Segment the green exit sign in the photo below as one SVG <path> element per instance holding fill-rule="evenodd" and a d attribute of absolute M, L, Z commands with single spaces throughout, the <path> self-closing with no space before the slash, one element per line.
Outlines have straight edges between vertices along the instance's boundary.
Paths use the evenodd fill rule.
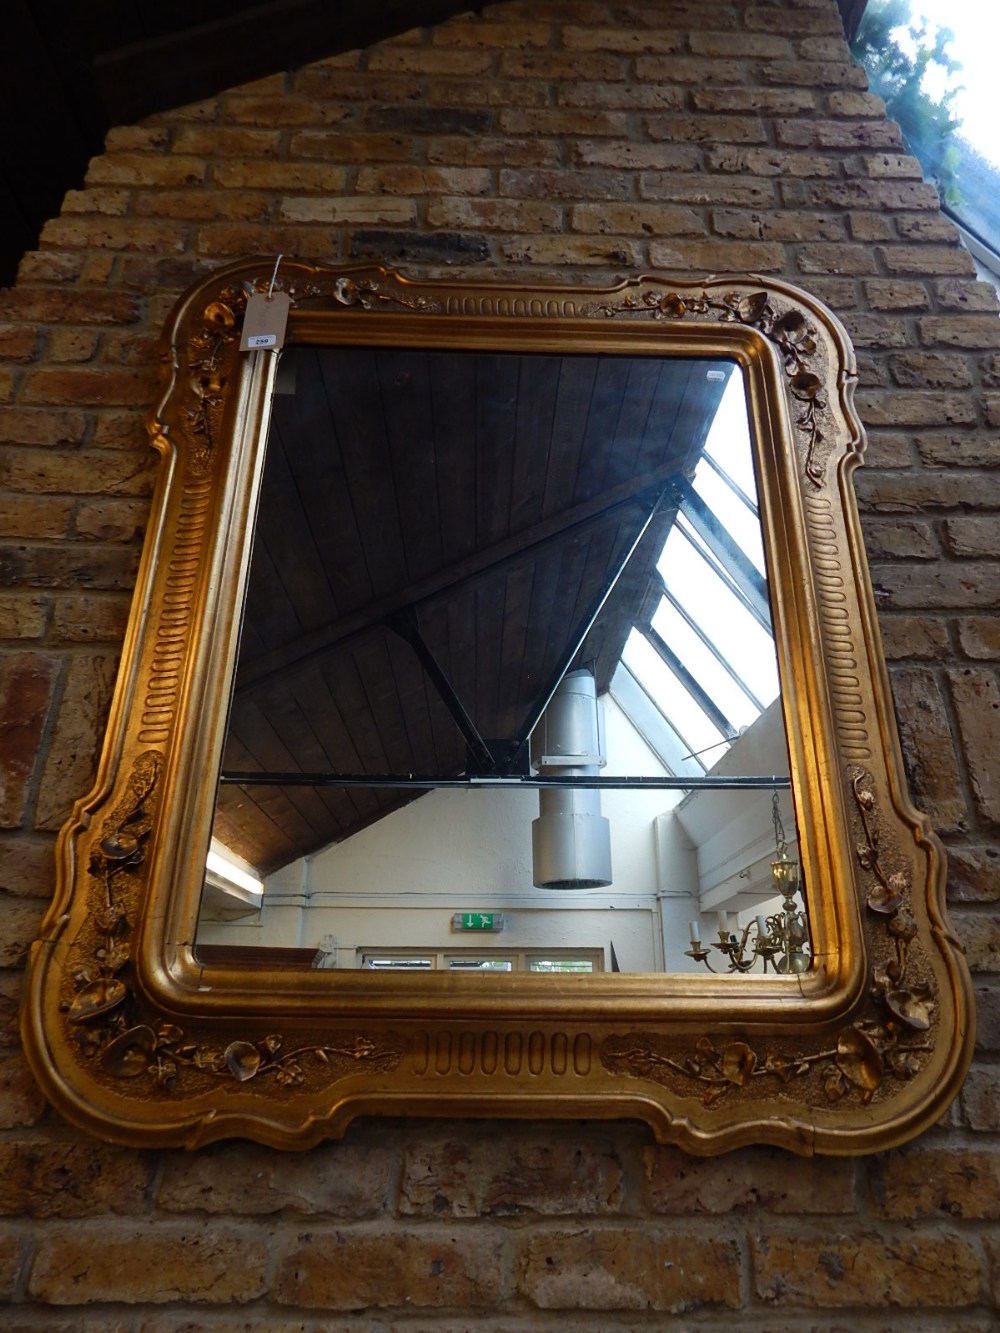
<path fill-rule="evenodd" d="M 504 918 L 502 913 L 488 912 L 460 912 L 453 915 L 452 921 L 453 929 L 458 931 L 497 932 L 503 929 Z"/>

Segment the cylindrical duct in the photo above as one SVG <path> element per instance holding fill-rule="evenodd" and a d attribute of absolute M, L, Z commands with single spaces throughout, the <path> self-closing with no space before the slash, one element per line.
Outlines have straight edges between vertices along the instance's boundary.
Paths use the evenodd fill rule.
<path fill-rule="evenodd" d="M 539 790 L 539 817 L 532 822 L 533 881 L 536 886 L 551 889 L 581 889 L 611 885 L 610 825 L 601 812 L 600 791 L 592 789 L 576 790 L 567 787 Z M 597 700 L 595 679 L 588 670 L 572 671 L 561 681 L 532 737 L 532 763 L 542 776 L 595 776 L 606 763 L 602 704 Z"/>

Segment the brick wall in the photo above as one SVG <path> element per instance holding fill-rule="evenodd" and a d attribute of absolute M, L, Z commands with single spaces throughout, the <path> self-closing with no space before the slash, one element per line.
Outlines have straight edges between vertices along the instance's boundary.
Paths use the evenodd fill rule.
<path fill-rule="evenodd" d="M 1000 1282 L 1000 890 L 996 835 L 1000 819 L 1000 565 L 1000 325 L 994 293 L 974 281 L 972 265 L 845 51 L 834 0 L 525 0 L 255 84 L 115 132 L 0 302 L 0 661 L 0 1015 L 0 1287 L 17 1329 L 321 1329 L 336 1333 L 536 1333 L 551 1329 L 943 1330 L 990 1329 Z M 154 396 L 153 340 L 176 294 L 201 272 L 233 257 L 277 251 L 331 260 L 370 256 L 421 274 L 444 267 L 604 279 L 646 268 L 777 273 L 816 292 L 844 317 L 859 350 L 869 466 L 857 481 L 912 790 L 950 847 L 952 920 L 967 947 L 980 998 L 979 1057 L 958 1103 L 938 1128 L 913 1147 L 862 1161 L 802 1161 L 759 1149 L 705 1162 L 653 1144 L 641 1126 L 359 1122 L 344 1140 L 293 1158 L 239 1143 L 195 1154 L 137 1152 L 89 1142 L 45 1110 L 18 1054 L 16 1019 L 21 965 L 51 888 L 54 833 L 93 775 L 154 472 L 141 421 Z"/>

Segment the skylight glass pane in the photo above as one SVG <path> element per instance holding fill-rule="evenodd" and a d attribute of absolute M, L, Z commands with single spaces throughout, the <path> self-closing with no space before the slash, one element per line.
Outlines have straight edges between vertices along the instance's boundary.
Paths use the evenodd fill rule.
<path fill-rule="evenodd" d="M 764 554 L 759 520 L 716 472 L 702 460 L 696 469 L 693 481 L 693 488 L 715 515 L 736 543 L 761 574 L 765 573 Z"/>
<path fill-rule="evenodd" d="M 750 725 L 759 714 L 760 710 L 671 603 L 663 598 L 652 620 L 652 626 L 657 631 L 716 706 L 736 729 Z M 739 675 L 741 665 L 738 661 L 732 664 Z"/>
<path fill-rule="evenodd" d="M 619 662 L 611 681 L 610 693 L 645 742 L 655 754 L 667 772 L 676 775 L 701 775 L 707 766 L 701 759 L 691 756 L 688 747 L 636 677 L 623 663 Z"/>
<path fill-rule="evenodd" d="M 713 750 L 713 758 L 722 755 L 725 738 L 685 687 L 638 631 L 634 630 L 629 635 L 622 659 L 658 706 L 687 745 L 691 754 L 700 754 L 706 750 Z"/>
<path fill-rule="evenodd" d="M 658 567 L 666 585 L 677 602 L 699 626 L 722 657 L 739 664 L 740 675 L 752 692 L 765 706 L 778 696 L 779 686 L 773 641 L 719 575 L 676 526 L 667 539 Z"/>
<path fill-rule="evenodd" d="M 737 372 L 730 377 L 706 441 L 704 452 L 710 455 L 735 482 L 746 495 L 755 496 L 757 492 L 751 452 L 743 376 Z"/>
<path fill-rule="evenodd" d="M 751 593 L 739 577 L 738 571 L 727 568 L 722 557 L 713 551 L 703 536 L 691 522 L 682 510 L 678 514 L 675 528 L 678 535 L 686 541 L 702 559 L 708 567 L 723 584 L 732 590 L 742 605 L 753 600 Z M 765 602 L 760 609 L 764 618 L 763 624 L 767 636 L 771 636 L 770 606 Z M 758 624 L 762 622 L 758 616 Z"/>

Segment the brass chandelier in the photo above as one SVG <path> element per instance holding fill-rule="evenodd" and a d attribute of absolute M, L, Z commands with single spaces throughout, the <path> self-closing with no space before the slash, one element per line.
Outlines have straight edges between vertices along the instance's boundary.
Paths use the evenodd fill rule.
<path fill-rule="evenodd" d="M 703 947 L 697 922 L 691 922 L 691 948 L 685 952 L 687 956 L 704 965 L 712 972 L 749 972 L 761 961 L 764 973 L 770 968 L 780 974 L 798 974 L 806 971 L 810 964 L 806 915 L 795 899 L 801 888 L 799 866 L 789 855 L 779 807 L 778 794 L 776 790 L 772 797 L 772 814 L 775 842 L 775 855 L 770 867 L 776 893 L 782 897 L 781 909 L 768 916 L 758 915 L 738 933 L 730 930 L 728 914 L 719 912 L 718 938 Z M 726 960 L 726 966 L 712 967 L 713 950 L 718 950 Z"/>

